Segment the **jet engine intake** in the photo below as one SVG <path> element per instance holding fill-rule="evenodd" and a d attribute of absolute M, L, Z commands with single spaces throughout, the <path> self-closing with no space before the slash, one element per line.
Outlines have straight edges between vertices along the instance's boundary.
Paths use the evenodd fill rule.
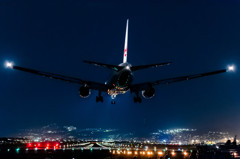
<path fill-rule="evenodd" d="M 80 97 L 85 98 L 89 97 L 91 93 L 91 92 L 88 86 L 81 86 L 79 90 Z"/>
<path fill-rule="evenodd" d="M 147 89 L 142 91 L 142 96 L 147 99 L 148 99 L 152 98 L 155 94 L 155 89 L 151 87 Z"/>

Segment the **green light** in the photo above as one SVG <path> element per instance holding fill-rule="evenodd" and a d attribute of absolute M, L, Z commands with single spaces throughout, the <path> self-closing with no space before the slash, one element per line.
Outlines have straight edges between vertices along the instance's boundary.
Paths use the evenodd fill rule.
<path fill-rule="evenodd" d="M 167 150 L 163 149 L 164 152 Z"/>
<path fill-rule="evenodd" d="M 17 147 L 16 152 L 19 153 L 20 148 L 18 148 Z"/>
<path fill-rule="evenodd" d="M 10 150 L 11 149 L 7 149 L 8 153 Z"/>
<path fill-rule="evenodd" d="M 83 151 L 83 148 L 80 149 Z"/>
<path fill-rule="evenodd" d="M 94 149 L 90 148 L 90 152 L 91 151 Z"/>
<path fill-rule="evenodd" d="M 72 151 L 74 151 L 74 148 L 72 148 Z"/>

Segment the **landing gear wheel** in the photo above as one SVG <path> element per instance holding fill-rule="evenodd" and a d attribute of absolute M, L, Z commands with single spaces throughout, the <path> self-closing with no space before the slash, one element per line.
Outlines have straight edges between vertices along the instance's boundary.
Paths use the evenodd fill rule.
<path fill-rule="evenodd" d="M 101 96 L 96 96 L 96 102 L 102 102 L 103 104 L 103 97 Z"/>
<path fill-rule="evenodd" d="M 134 103 L 142 103 L 142 99 L 139 97 L 134 97 Z"/>
<path fill-rule="evenodd" d="M 111 101 L 111 104 L 115 104 L 116 102 L 115 101 Z"/>
<path fill-rule="evenodd" d="M 96 102 L 102 102 L 103 104 L 103 96 L 101 96 L 101 91 L 99 91 L 99 95 L 97 96 L 96 97 Z"/>

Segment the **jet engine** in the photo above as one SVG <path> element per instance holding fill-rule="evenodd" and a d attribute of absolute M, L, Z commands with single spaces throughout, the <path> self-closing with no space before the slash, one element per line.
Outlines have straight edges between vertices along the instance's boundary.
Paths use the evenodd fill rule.
<path fill-rule="evenodd" d="M 80 97 L 85 98 L 90 97 L 88 96 L 92 93 L 91 92 L 88 86 L 84 86 L 80 87 L 79 91 Z"/>
<path fill-rule="evenodd" d="M 142 96 L 147 99 L 148 99 L 152 98 L 155 94 L 155 89 L 151 87 L 147 89 L 142 91 Z"/>

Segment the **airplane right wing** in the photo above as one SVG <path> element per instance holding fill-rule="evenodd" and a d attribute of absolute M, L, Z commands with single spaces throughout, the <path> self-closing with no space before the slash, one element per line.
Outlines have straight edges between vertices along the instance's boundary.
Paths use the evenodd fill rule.
<path fill-rule="evenodd" d="M 13 69 L 30 73 L 38 75 L 45 77 L 47 77 L 51 79 L 56 79 L 61 80 L 67 82 L 83 85 L 88 85 L 90 89 L 98 90 L 102 92 L 107 92 L 107 85 L 101 83 L 90 81 L 86 81 L 78 78 L 67 76 L 62 75 L 53 73 L 45 72 L 32 69 L 22 67 L 18 66 L 12 66 L 12 70 Z"/>
<path fill-rule="evenodd" d="M 158 80 L 152 82 L 148 82 L 136 84 L 132 85 L 130 89 L 132 93 L 133 92 L 137 92 L 142 91 L 148 89 L 148 88 L 153 86 L 167 84 L 171 84 L 176 82 L 180 82 L 182 81 L 194 79 L 202 77 L 204 77 L 217 74 L 223 73 L 227 72 L 227 69 L 223 69 L 221 70 L 220 70 L 204 73 L 190 75 L 177 77 L 164 79 Z"/>

